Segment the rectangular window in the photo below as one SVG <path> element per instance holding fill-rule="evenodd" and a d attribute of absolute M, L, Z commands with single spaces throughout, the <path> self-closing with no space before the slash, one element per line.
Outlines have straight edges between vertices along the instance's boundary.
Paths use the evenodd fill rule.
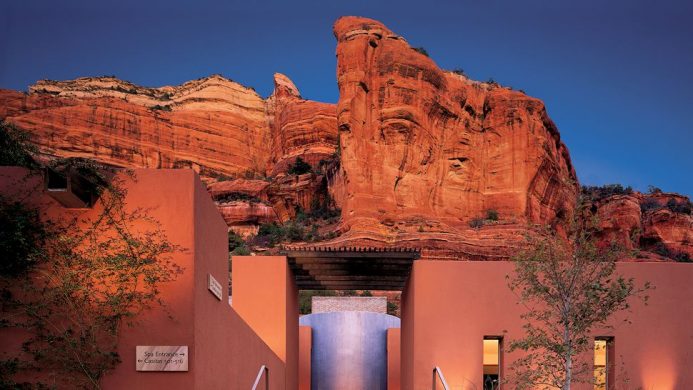
<path fill-rule="evenodd" d="M 610 369 L 613 365 L 611 358 L 613 346 L 613 339 L 600 337 L 600 338 L 595 339 L 594 348 L 594 390 L 608 390 L 609 382 L 611 380 Z"/>
<path fill-rule="evenodd" d="M 484 337 L 483 344 L 483 390 L 496 390 L 500 388 L 501 347 L 502 343 L 502 337 Z"/>

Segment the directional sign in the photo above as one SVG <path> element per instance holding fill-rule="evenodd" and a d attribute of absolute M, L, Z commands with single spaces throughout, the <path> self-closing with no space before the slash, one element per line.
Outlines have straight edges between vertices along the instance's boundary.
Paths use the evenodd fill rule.
<path fill-rule="evenodd" d="M 220 283 L 210 274 L 208 274 L 208 290 L 213 293 L 212 294 L 216 296 L 218 300 L 222 300 L 222 287 Z"/>
<path fill-rule="evenodd" d="M 136 346 L 136 371 L 188 371 L 188 346 Z"/>

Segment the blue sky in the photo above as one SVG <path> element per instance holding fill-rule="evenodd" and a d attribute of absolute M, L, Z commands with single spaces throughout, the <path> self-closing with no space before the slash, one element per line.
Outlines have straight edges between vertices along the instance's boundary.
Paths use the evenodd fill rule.
<path fill-rule="evenodd" d="M 294 81 L 306 98 L 334 103 L 339 98 L 335 77 L 335 41 L 330 26 L 340 15 L 359 15 L 378 19 L 416 46 L 423 46 L 442 69 L 463 68 L 473 79 L 484 80 L 491 78 L 544 100 L 570 151 L 582 184 L 620 183 L 644 190 L 649 184 L 693 196 L 693 1 L 590 0 L 570 1 L 528 0 L 488 1 L 282 1 L 161 1 L 157 0 L 81 1 L 4 1 L 0 6 L 0 87 L 23 90 L 38 79 L 68 79 L 84 76 L 113 75 L 146 86 L 172 85 L 218 72 L 256 90 L 265 97 L 271 92 L 273 72 L 285 73 Z"/>

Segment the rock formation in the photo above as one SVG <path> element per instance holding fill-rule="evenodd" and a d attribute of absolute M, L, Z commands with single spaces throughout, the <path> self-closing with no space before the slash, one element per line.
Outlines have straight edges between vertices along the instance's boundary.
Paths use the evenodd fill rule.
<path fill-rule="evenodd" d="M 310 245 L 341 246 L 409 246 L 425 248 L 424 257 L 481 260 L 506 259 L 519 247 L 530 224 L 555 224 L 571 216 L 579 188 L 567 149 L 541 101 L 497 84 L 473 81 L 460 72 L 443 71 L 429 58 L 376 20 L 344 16 L 333 25 L 337 44 L 337 81 L 341 97 L 337 105 L 305 100 L 289 77 L 275 73 L 273 94 L 264 99 L 251 89 L 217 75 L 174 86 L 147 88 L 111 77 L 82 78 L 70 81 L 39 81 L 25 93 L 0 89 L 0 117 L 32 133 L 36 144 L 46 156 L 89 158 L 120 167 L 191 168 L 200 174 L 230 228 L 246 237 L 257 233 L 260 224 L 287 222 L 299 211 L 321 207 L 342 208 L 339 225 L 313 224 L 313 229 L 338 237 Z M 671 257 L 693 255 L 693 222 L 688 199 L 674 194 L 648 194 L 628 193 L 595 200 L 592 211 L 599 217 L 604 241 L 616 241 L 635 251 L 640 248 Z M 312 166 L 309 171 L 296 172 L 299 158 Z"/>
<path fill-rule="evenodd" d="M 335 23 L 334 32 L 337 39 L 337 73 L 340 97 L 337 109 L 345 196 L 342 211 L 344 227 L 349 236 L 380 242 L 407 240 L 412 229 L 416 236 L 433 240 L 428 246 L 448 247 L 443 241 L 464 240 L 453 245 L 485 246 L 487 238 L 470 229 L 469 222 L 495 209 L 506 226 L 493 235 L 504 235 L 508 229 L 527 223 L 551 223 L 569 214 L 576 198 L 577 183 L 567 150 L 541 102 L 522 93 L 493 84 L 475 82 L 462 75 L 440 70 L 431 59 L 410 47 L 405 40 L 374 20 L 345 16 Z M 472 249 L 468 257 L 488 254 Z M 444 239 L 440 233 L 453 235 Z M 498 248 L 499 242 L 488 242 Z"/>
<path fill-rule="evenodd" d="M 693 225 L 692 204 L 688 198 L 677 194 L 658 192 L 647 194 L 633 192 L 628 194 L 616 195 L 594 201 L 592 210 L 597 215 L 601 230 L 601 239 L 605 242 L 616 242 L 633 251 L 636 256 L 652 258 L 651 254 L 656 254 L 665 259 L 693 260 Z M 637 254 L 637 250 L 644 250 L 650 253 Z"/>
<path fill-rule="evenodd" d="M 30 87 L 28 94 L 0 89 L 0 117 L 32 133 L 35 142 L 43 153 L 53 156 L 90 158 L 118 167 L 193 168 L 211 188 L 220 180 L 226 193 L 245 193 L 248 182 L 239 179 L 266 179 L 269 175 L 277 179 L 272 187 L 281 197 L 265 195 L 260 202 L 243 199 L 219 200 L 220 210 L 229 225 L 240 233 L 256 232 L 259 224 L 292 218 L 296 206 L 305 207 L 321 196 L 315 192 L 325 178 L 315 175 L 298 181 L 285 177 L 287 169 L 299 155 L 317 168 L 321 160 L 332 158 L 336 148 L 336 118 L 334 105 L 303 100 L 292 82 L 285 75 L 275 74 L 275 92 L 267 99 L 263 99 L 253 90 L 218 75 L 188 82 L 176 87 L 145 88 L 111 77 L 82 78 L 70 81 L 41 81 Z M 258 180 L 268 187 L 270 181 Z"/>

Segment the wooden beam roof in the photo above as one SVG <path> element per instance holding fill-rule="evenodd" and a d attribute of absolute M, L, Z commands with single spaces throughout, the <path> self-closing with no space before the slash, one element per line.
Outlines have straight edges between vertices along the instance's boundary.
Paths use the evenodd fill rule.
<path fill-rule="evenodd" d="M 286 247 L 282 253 L 287 256 L 289 265 L 295 276 L 298 289 L 323 290 L 402 290 L 406 284 L 414 261 L 419 258 L 419 250 L 411 248 L 388 248 L 341 247 L 337 248 L 325 247 Z"/>

